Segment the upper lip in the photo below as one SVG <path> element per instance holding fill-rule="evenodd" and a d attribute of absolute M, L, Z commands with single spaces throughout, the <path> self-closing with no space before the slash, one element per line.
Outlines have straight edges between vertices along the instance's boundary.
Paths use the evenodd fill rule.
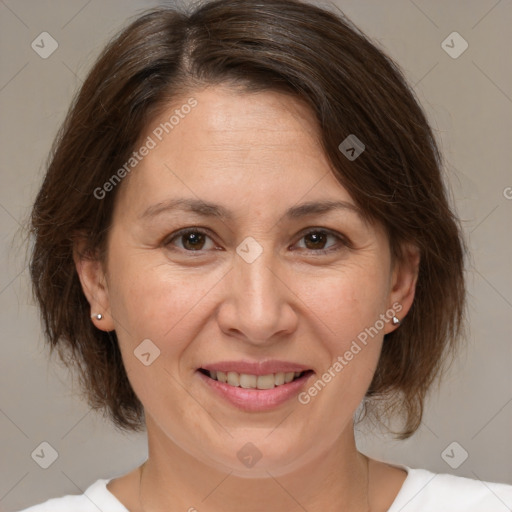
<path fill-rule="evenodd" d="M 221 361 L 201 366 L 202 369 L 210 371 L 234 372 L 244 374 L 256 375 L 258 376 L 278 373 L 299 372 L 310 370 L 309 367 L 297 363 L 277 360 L 268 360 L 256 362 L 240 360 L 241 361 Z"/>

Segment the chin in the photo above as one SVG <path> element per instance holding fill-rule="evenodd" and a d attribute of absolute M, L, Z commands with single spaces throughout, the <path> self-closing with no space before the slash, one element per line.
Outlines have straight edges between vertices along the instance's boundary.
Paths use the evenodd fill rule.
<path fill-rule="evenodd" d="M 269 474 L 273 476 L 285 475 L 298 470 L 315 457 L 314 453 L 299 441 L 294 444 L 290 444 L 290 436 L 285 444 L 280 438 L 270 439 L 272 435 L 265 434 L 268 438 L 249 442 L 250 436 L 244 436 L 244 440 L 231 439 L 229 443 L 219 448 L 216 456 L 210 451 L 212 458 L 206 463 L 213 466 L 219 471 L 230 473 L 234 476 L 245 478 L 268 478 Z"/>

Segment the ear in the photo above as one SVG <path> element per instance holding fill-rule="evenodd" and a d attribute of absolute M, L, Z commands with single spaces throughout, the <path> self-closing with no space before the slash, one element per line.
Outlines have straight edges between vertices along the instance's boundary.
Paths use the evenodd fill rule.
<path fill-rule="evenodd" d="M 110 311 L 110 304 L 108 290 L 105 273 L 101 261 L 94 255 L 92 255 L 86 251 L 86 240 L 82 237 L 75 240 L 73 248 L 73 257 L 76 269 L 81 283 L 82 289 L 91 307 L 91 320 L 98 329 L 105 331 L 111 331 L 115 329 L 112 317 Z M 101 314 L 103 318 L 98 320 L 95 314 Z"/>
<path fill-rule="evenodd" d="M 401 322 L 405 317 L 413 304 L 419 271 L 420 257 L 420 250 L 417 246 L 410 244 L 406 244 L 402 246 L 402 258 L 395 260 L 390 283 L 390 289 L 388 301 L 388 308 L 394 310 L 397 317 Z M 388 322 L 385 329 L 385 335 L 399 327 Z"/>

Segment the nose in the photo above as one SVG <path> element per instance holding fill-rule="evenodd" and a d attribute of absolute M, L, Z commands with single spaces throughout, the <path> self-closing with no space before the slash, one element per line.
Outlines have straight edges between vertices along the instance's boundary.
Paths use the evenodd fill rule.
<path fill-rule="evenodd" d="M 218 322 L 223 332 L 232 337 L 234 336 L 251 345 L 268 345 L 293 333 L 298 323 L 298 318 L 294 302 L 298 300 L 291 288 L 290 277 L 289 273 L 285 273 L 284 267 L 276 259 L 270 249 L 264 249 L 260 256 L 250 263 L 236 253 L 234 260 L 233 267 L 226 277 L 225 285 L 226 292 L 223 297 L 223 301 L 218 311 Z"/>

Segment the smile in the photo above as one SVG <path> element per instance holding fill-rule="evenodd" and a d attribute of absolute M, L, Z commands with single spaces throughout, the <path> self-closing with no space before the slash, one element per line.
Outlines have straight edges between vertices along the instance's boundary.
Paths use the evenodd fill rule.
<path fill-rule="evenodd" d="M 310 378 L 314 375 L 314 371 L 296 364 L 273 361 L 264 363 L 225 362 L 198 368 L 196 374 L 210 393 L 240 410 L 247 412 L 262 412 L 271 410 L 287 403 L 294 403 L 293 399 L 304 389 Z"/>
<path fill-rule="evenodd" d="M 302 376 L 305 372 L 284 372 L 272 373 L 264 375 L 257 375 L 244 373 L 215 371 L 216 370 L 209 371 L 202 369 L 200 371 L 214 380 L 235 387 L 240 387 L 246 389 L 258 389 L 263 390 L 270 389 L 287 384 Z"/>

